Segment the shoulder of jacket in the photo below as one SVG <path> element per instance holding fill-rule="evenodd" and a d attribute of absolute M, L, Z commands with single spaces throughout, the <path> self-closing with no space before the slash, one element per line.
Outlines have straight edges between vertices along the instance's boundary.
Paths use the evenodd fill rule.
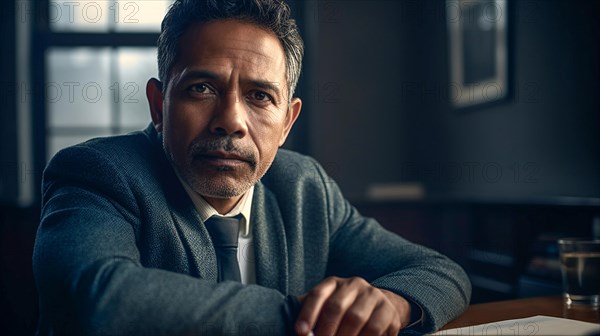
<path fill-rule="evenodd" d="M 268 184 L 285 182 L 300 183 L 320 183 L 327 177 L 325 171 L 317 161 L 313 158 L 290 150 L 280 149 L 277 154 L 271 166 L 261 181 Z"/>
<path fill-rule="evenodd" d="M 48 165 L 71 163 L 77 165 L 77 162 L 82 163 L 85 161 L 92 161 L 99 162 L 102 158 L 120 166 L 136 160 L 148 155 L 153 152 L 153 146 L 147 136 L 142 132 L 134 132 L 129 134 L 94 138 L 78 144 L 64 148 L 55 154 L 49 162 Z"/>

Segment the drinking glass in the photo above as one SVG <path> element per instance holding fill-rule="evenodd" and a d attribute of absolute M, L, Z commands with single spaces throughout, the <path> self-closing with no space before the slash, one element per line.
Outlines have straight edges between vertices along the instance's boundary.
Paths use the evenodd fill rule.
<path fill-rule="evenodd" d="M 588 238 L 564 238 L 558 240 L 560 255 L 564 300 L 567 305 L 576 304 L 582 304 L 597 307 L 600 305 L 600 240 Z"/>

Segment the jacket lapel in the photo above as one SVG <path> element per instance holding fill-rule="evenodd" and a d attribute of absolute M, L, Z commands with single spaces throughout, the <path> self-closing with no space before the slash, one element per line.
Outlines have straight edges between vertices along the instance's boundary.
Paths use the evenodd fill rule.
<path fill-rule="evenodd" d="M 206 280 L 217 281 L 217 268 L 216 255 L 207 230 L 203 224 L 191 200 L 175 174 L 171 165 L 167 159 L 162 148 L 162 140 L 157 132 L 150 125 L 146 130 L 150 139 L 154 142 L 154 146 L 158 160 L 160 173 L 163 181 L 164 192 L 175 228 L 181 242 L 188 255 L 184 271 L 192 276 L 198 277 Z M 173 258 L 180 262 L 181 256 L 173 256 Z"/>
<path fill-rule="evenodd" d="M 179 187 L 177 191 L 171 191 L 178 194 L 172 199 L 178 199 L 170 204 L 172 217 L 181 241 L 190 255 L 189 259 L 190 275 L 201 278 L 205 280 L 217 281 L 217 264 L 215 251 L 206 228 L 203 224 L 192 202 L 183 188 L 177 179 L 175 186 Z"/>
<path fill-rule="evenodd" d="M 288 295 L 288 285 L 287 248 L 284 228 L 284 224 L 278 204 L 273 194 L 259 181 L 255 186 L 251 219 L 256 267 L 256 276 L 257 284 L 265 287 L 277 289 L 284 294 Z"/>

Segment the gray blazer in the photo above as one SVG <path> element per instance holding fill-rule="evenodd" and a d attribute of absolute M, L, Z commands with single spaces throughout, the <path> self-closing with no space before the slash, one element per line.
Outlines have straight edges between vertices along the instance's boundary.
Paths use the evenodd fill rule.
<path fill-rule="evenodd" d="M 361 276 L 377 287 L 393 291 L 419 304 L 425 311 L 425 323 L 413 330 L 428 332 L 439 328 L 462 312 L 470 301 L 470 284 L 463 270 L 447 258 L 429 249 L 412 243 L 382 228 L 375 220 L 363 217 L 343 197 L 337 186 L 313 159 L 285 150 L 280 150 L 267 174 L 255 186 L 251 221 L 255 252 L 256 286 L 232 282 L 217 283 L 216 257 L 210 238 L 191 201 L 173 171 L 162 150 L 160 137 L 150 125 L 146 130 L 126 135 L 92 140 L 60 151 L 48 164 L 43 177 L 43 209 L 34 249 L 33 264 L 40 304 L 39 334 L 168 335 L 204 335 L 229 334 L 282 335 L 289 329 L 289 296 L 302 294 L 326 277 L 332 275 L 343 277 Z"/>

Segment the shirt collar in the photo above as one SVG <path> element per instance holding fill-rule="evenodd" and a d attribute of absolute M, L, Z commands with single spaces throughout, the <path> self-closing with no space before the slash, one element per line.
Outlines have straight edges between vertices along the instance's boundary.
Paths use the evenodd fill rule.
<path fill-rule="evenodd" d="M 241 215 L 240 232 L 246 238 L 250 233 L 250 218 L 254 186 L 251 187 L 241 198 L 231 211 L 223 215 L 218 213 L 203 197 L 191 189 L 191 187 L 176 173 L 185 190 L 191 199 L 203 223 L 204 222 L 213 216 L 230 217 Z"/>

